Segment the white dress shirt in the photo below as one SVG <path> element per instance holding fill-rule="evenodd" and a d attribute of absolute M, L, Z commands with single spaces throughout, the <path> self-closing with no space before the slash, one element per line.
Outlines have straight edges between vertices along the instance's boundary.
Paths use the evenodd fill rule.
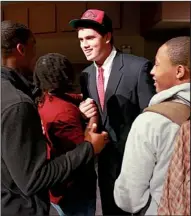
<path fill-rule="evenodd" d="M 107 86 L 108 82 L 112 67 L 114 58 L 115 58 L 117 52 L 115 47 L 114 46 L 110 54 L 104 62 L 102 66 L 101 67 L 103 68 L 104 72 L 103 74 L 104 78 L 104 91 L 106 91 Z M 98 67 L 96 63 L 94 61 L 94 64 L 96 68 L 96 80 L 98 83 Z"/>

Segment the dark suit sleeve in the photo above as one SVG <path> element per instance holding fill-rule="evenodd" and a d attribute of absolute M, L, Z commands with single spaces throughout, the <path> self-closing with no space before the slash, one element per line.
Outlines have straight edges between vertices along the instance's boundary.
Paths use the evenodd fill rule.
<path fill-rule="evenodd" d="M 79 167 L 88 163 L 93 158 L 93 148 L 91 144 L 87 142 L 84 142 L 79 145 L 73 150 L 51 161 L 47 160 L 46 142 L 43 137 L 40 120 L 38 113 L 34 106 L 30 103 L 22 102 L 24 103 L 17 104 L 9 108 L 3 113 L 2 120 L 2 149 L 1 151 L 3 159 L 14 182 L 25 195 L 30 196 L 42 190 L 48 189 L 56 183 L 61 183 L 67 179 L 73 171 Z"/>
<path fill-rule="evenodd" d="M 138 82 L 137 91 L 138 99 L 140 110 L 141 113 L 142 111 L 142 110 L 148 106 L 150 100 L 155 93 L 154 83 L 151 74 L 150 76 L 150 71 L 151 71 L 153 64 L 149 61 L 142 66 L 139 73 Z"/>
<path fill-rule="evenodd" d="M 80 80 L 81 92 L 83 95 L 83 100 L 87 99 L 89 97 L 88 88 L 87 89 L 88 83 L 88 73 L 86 72 L 82 72 L 81 77 L 80 75 Z"/>

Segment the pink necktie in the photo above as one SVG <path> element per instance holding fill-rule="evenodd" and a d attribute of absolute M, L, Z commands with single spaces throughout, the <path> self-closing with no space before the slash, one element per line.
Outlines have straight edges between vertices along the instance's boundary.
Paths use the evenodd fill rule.
<path fill-rule="evenodd" d="M 97 86 L 98 94 L 100 102 L 100 104 L 102 108 L 103 111 L 104 103 L 104 78 L 103 74 L 104 70 L 102 67 L 99 67 L 98 70 L 98 75 Z"/>

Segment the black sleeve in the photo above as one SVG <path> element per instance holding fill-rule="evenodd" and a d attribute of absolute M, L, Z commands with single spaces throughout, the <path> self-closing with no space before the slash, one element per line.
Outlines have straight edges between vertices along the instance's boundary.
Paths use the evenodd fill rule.
<path fill-rule="evenodd" d="M 156 92 L 155 91 L 154 82 L 150 73 L 152 69 L 152 63 L 149 61 L 142 66 L 139 73 L 138 83 L 138 87 L 137 89 L 138 93 L 138 98 L 140 110 L 141 111 L 148 106 L 149 102 L 152 97 Z"/>
<path fill-rule="evenodd" d="M 85 142 L 77 146 L 74 150 L 51 161 L 46 159 L 47 156 L 46 145 L 42 132 L 40 120 L 37 110 L 32 104 L 23 102 L 9 108 L 3 113 L 2 118 L 2 157 L 12 178 L 15 183 L 24 194 L 29 196 L 43 189 L 48 189 L 57 183 L 61 183 L 69 177 L 72 172 L 82 165 L 84 165 L 90 161 L 94 154 L 92 145 L 88 142 Z"/>
<path fill-rule="evenodd" d="M 83 100 L 87 99 L 89 96 L 87 85 L 88 85 L 88 73 L 84 72 L 83 71 L 80 77 L 80 80 L 81 92 L 83 95 Z"/>

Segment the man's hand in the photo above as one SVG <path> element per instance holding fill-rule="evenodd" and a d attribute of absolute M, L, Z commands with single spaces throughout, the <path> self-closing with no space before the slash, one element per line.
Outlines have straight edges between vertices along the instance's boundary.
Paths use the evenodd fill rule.
<path fill-rule="evenodd" d="M 97 107 L 93 99 L 89 98 L 86 99 L 86 100 L 80 103 L 79 108 L 84 117 L 89 119 L 90 118 L 97 115 Z"/>
<path fill-rule="evenodd" d="M 94 123 L 90 129 L 89 127 L 89 131 L 86 132 L 85 140 L 91 143 L 94 149 L 94 153 L 96 154 L 100 153 L 105 146 L 109 141 L 108 137 L 108 133 L 104 131 L 100 134 L 96 133 L 97 127 L 98 126 Z"/>

